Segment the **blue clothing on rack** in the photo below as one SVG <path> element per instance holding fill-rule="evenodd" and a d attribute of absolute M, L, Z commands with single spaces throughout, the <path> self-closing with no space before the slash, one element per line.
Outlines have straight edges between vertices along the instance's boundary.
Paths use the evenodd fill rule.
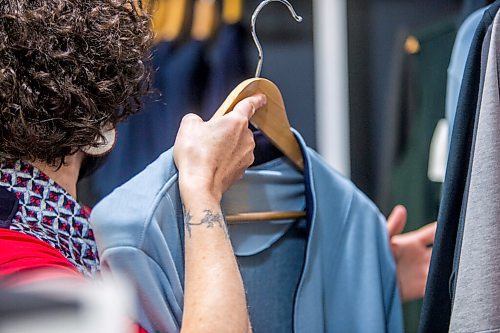
<path fill-rule="evenodd" d="M 471 14 L 463 23 L 457 33 L 448 69 L 448 73 L 446 97 L 446 118 L 448 122 L 450 130 L 449 133 L 449 139 L 451 142 L 451 137 L 458 101 L 462 80 L 470 47 L 476 30 L 480 22 L 487 7 L 484 7 Z"/>
<path fill-rule="evenodd" d="M 248 306 L 255 331 L 334 332 L 403 332 L 401 307 L 394 260 L 389 244 L 385 219 L 372 202 L 349 181 L 327 166 L 318 154 L 306 146 L 300 135 L 296 133 L 305 161 L 304 174 L 298 173 L 286 158 L 280 157 L 248 169 L 243 179 L 232 187 L 223 197 L 222 207 L 225 214 L 254 211 L 307 210 L 307 218 L 299 221 L 282 221 L 229 225 L 229 232 L 248 295 Z M 183 214 L 172 150 L 168 150 L 138 175 L 108 196 L 94 208 L 91 219 L 95 231 L 103 269 L 129 277 L 136 287 L 138 303 L 137 321 L 148 331 L 167 332 L 179 332 L 182 322 L 184 267 L 184 235 Z"/>

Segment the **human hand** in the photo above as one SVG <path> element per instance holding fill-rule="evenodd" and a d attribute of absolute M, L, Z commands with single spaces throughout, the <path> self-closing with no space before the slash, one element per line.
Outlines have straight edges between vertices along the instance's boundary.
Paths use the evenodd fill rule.
<path fill-rule="evenodd" d="M 240 101 L 235 107 L 233 111 L 221 117 L 214 118 L 206 122 L 196 115 L 192 114 L 187 115 L 183 118 L 174 147 L 174 159 L 179 171 L 179 182 L 181 197 L 185 203 L 194 194 L 219 203 L 224 192 L 237 180 L 241 178 L 244 172 L 254 161 L 253 151 L 255 144 L 251 130 L 248 128 L 249 120 L 257 110 L 266 104 L 266 97 L 262 95 L 255 95 Z"/>
<path fill-rule="evenodd" d="M 432 250 L 429 246 L 433 244 L 436 228 L 436 223 L 429 224 L 415 231 L 409 232 L 404 234 L 400 234 L 404 228 L 407 218 L 407 212 L 404 206 L 398 205 L 393 210 L 388 219 L 387 226 L 392 250 L 397 266 L 397 274 L 401 293 L 403 301 L 409 301 L 423 298 L 425 291 Z"/>

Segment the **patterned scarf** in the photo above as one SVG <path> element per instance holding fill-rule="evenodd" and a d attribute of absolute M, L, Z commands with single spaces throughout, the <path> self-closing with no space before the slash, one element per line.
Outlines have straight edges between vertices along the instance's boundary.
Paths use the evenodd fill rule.
<path fill-rule="evenodd" d="M 15 163 L 1 164 L 0 169 L 0 186 L 16 194 L 19 201 L 19 209 L 12 222 L 10 229 L 15 230 L 34 237 L 51 245 L 60 252 L 81 272 L 88 277 L 93 277 L 99 269 L 99 259 L 93 231 L 89 222 L 90 209 L 79 204 L 69 193 L 40 171 L 27 163 L 19 161 Z"/>

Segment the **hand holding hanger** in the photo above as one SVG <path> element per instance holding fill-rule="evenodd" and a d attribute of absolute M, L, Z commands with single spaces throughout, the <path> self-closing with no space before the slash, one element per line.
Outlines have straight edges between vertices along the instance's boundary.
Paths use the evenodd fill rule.
<path fill-rule="evenodd" d="M 212 199 L 219 203 L 223 193 L 237 180 L 242 176 L 244 172 L 253 162 L 253 150 L 255 146 L 252 132 L 248 127 L 250 119 L 256 111 L 266 105 L 266 98 L 262 95 L 256 95 L 247 98 L 238 103 L 231 114 L 204 122 L 198 115 L 190 114 L 183 118 L 174 147 L 174 158 L 179 171 L 179 184 L 182 198 L 193 197 L 192 187 L 196 189 L 198 195 L 208 195 L 211 197 L 203 199 Z M 206 188 L 202 193 L 198 193 L 200 188 Z"/>
<path fill-rule="evenodd" d="M 301 16 L 297 15 L 291 4 L 286 0 L 265 0 L 259 4 L 252 16 L 251 26 L 253 39 L 258 50 L 259 60 L 256 71 L 255 78 L 246 80 L 237 86 L 230 94 L 215 114 L 214 118 L 220 117 L 232 111 L 236 104 L 243 99 L 249 96 L 259 93 L 264 94 L 268 100 L 268 105 L 259 111 L 251 118 L 250 122 L 264 134 L 299 170 L 303 171 L 304 167 L 302 152 L 296 139 L 291 130 L 290 124 L 287 117 L 283 98 L 279 89 L 274 83 L 269 80 L 260 77 L 263 61 L 263 50 L 256 34 L 256 19 L 262 8 L 271 2 L 277 1 L 286 5 L 295 20 L 299 22 L 303 21 Z M 306 212 L 303 211 L 299 212 L 267 212 L 243 213 L 230 216 L 226 216 L 226 221 L 231 222 L 270 221 L 277 220 L 297 219 L 306 217 Z"/>
<path fill-rule="evenodd" d="M 260 77 L 263 61 L 263 50 L 256 33 L 256 19 L 262 8 L 271 2 L 277 1 L 285 4 L 296 21 L 301 22 L 303 17 L 298 16 L 290 3 L 285 0 L 265 0 L 257 7 L 252 16 L 251 26 L 253 39 L 258 50 L 259 59 L 256 71 L 255 78 L 246 80 L 236 87 L 230 94 L 215 114 L 214 117 L 218 117 L 230 112 L 239 101 L 249 96 L 259 93 L 266 95 L 268 99 L 268 107 L 260 111 L 251 119 L 251 123 L 256 127 L 280 150 L 287 156 L 298 169 L 303 170 L 303 162 L 302 153 L 296 140 L 290 128 L 283 99 L 278 87 L 271 81 Z"/>

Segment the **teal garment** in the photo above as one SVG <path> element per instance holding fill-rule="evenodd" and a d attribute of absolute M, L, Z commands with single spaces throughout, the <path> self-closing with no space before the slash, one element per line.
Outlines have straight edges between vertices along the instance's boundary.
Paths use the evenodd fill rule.
<path fill-rule="evenodd" d="M 391 170 L 391 185 L 389 209 L 398 204 L 403 204 L 408 209 L 408 220 L 405 230 L 410 231 L 437 220 L 440 198 L 441 184 L 431 181 L 428 177 L 429 153 L 433 134 L 439 120 L 445 117 L 445 112 L 447 72 L 456 32 L 455 19 L 451 18 L 419 31 L 412 34 L 418 41 L 421 49 L 415 54 L 407 54 L 405 76 L 411 90 L 407 99 L 403 98 L 399 109 L 400 117 L 407 120 L 406 132 L 401 140 L 397 155 Z M 417 332 L 422 301 L 416 301 L 405 304 L 404 308 L 406 332 Z"/>
<path fill-rule="evenodd" d="M 284 272 L 281 268 L 274 272 L 262 266 L 283 265 L 290 273 L 285 286 L 274 285 L 278 290 L 266 287 L 273 295 L 255 295 L 247 300 L 256 332 L 264 332 L 278 323 L 275 310 L 278 292 L 285 292 L 293 304 L 281 304 L 293 312 L 288 315 L 292 332 L 403 332 L 403 326 L 395 263 L 390 249 L 385 219 L 373 203 L 350 182 L 331 169 L 318 154 L 306 146 L 300 135 L 296 133 L 303 152 L 305 167 L 303 175 L 296 171 L 287 159 L 280 158 L 247 170 L 243 179 L 224 195 L 222 207 L 225 213 L 261 210 L 301 209 L 308 208 L 306 221 L 282 221 L 230 226 L 230 236 L 240 267 L 246 290 L 249 295 L 266 290 L 265 284 Z M 138 175 L 106 197 L 94 208 L 91 218 L 101 256 L 102 269 L 129 277 L 137 290 L 137 316 L 133 318 L 149 332 L 178 332 L 182 324 L 184 265 L 184 240 L 183 214 L 172 151 L 170 149 Z M 283 244 L 297 247 L 290 263 L 270 256 L 263 258 L 269 251 L 274 252 Z M 307 236 L 306 243 L 301 242 L 300 235 Z M 298 266 L 295 258 L 304 258 Z M 269 272 L 266 280 L 262 275 L 263 271 Z"/>

